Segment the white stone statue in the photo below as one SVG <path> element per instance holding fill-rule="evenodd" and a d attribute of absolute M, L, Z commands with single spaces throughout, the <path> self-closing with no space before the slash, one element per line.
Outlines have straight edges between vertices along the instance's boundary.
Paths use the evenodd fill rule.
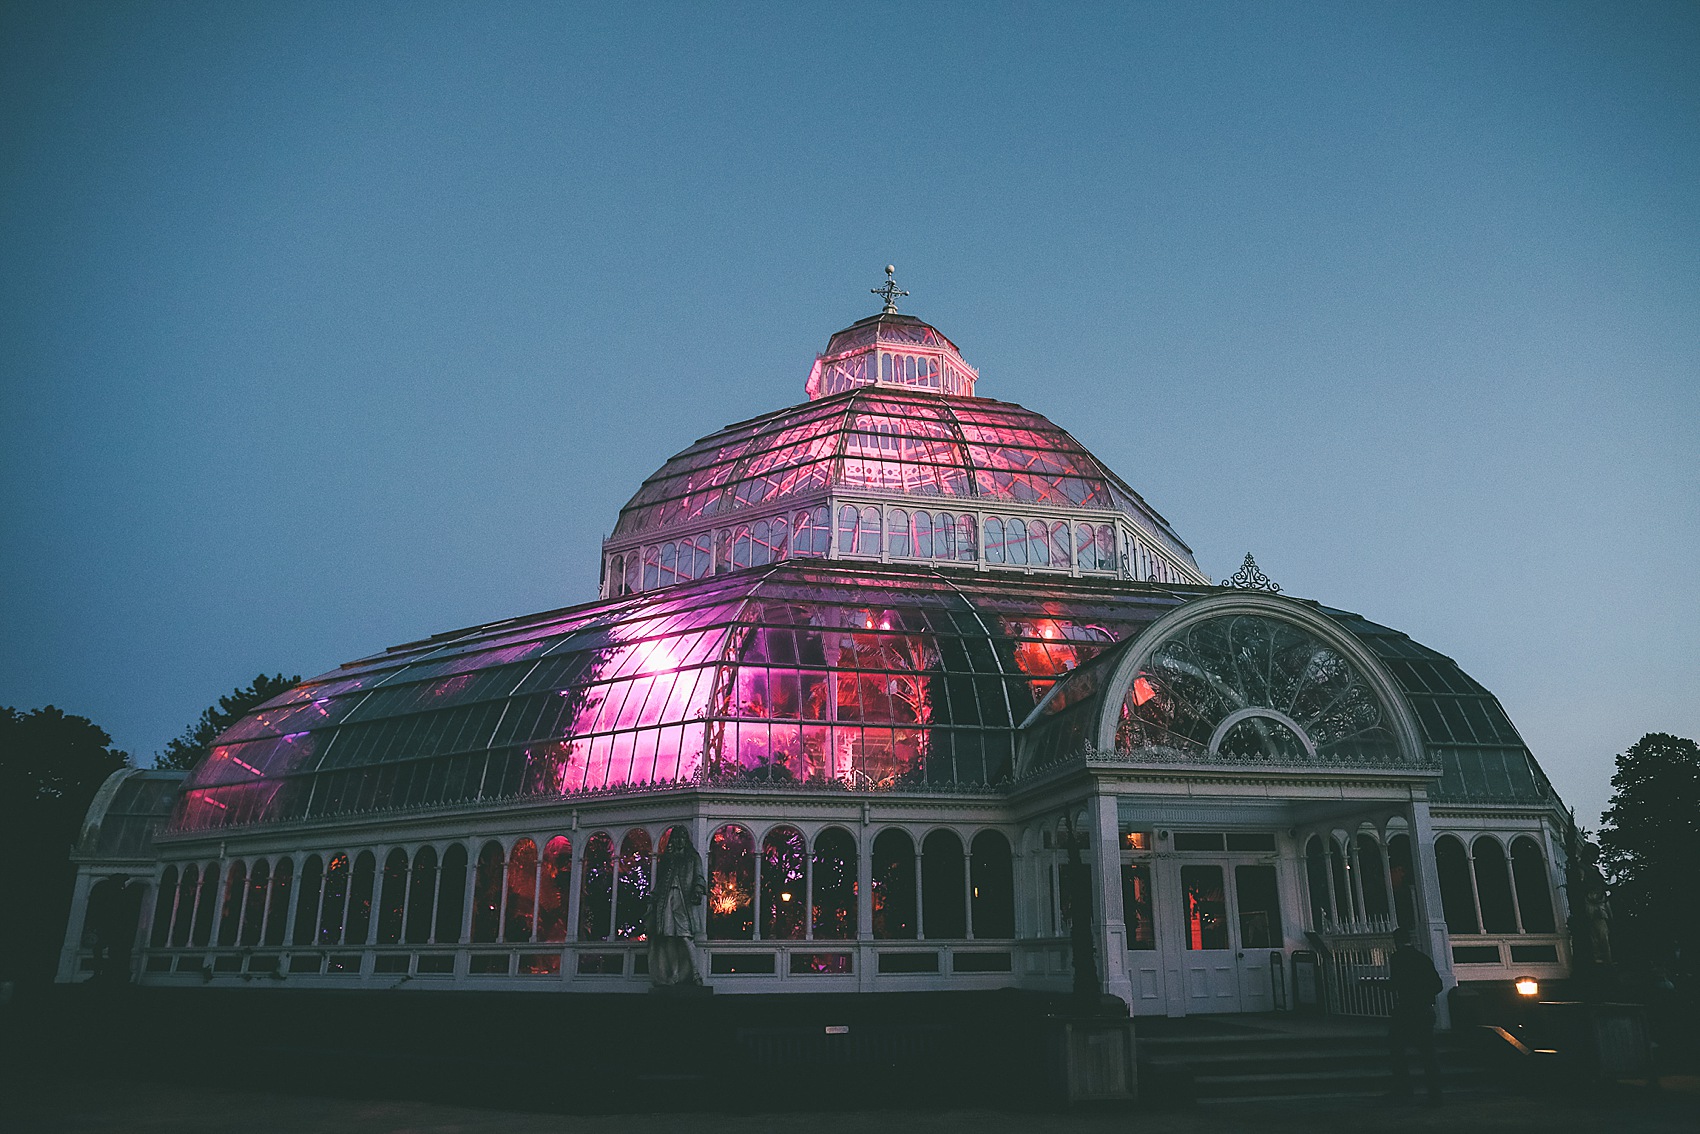
<path fill-rule="evenodd" d="M 692 943 L 704 934 L 704 902 L 707 891 L 701 859 L 693 847 L 687 830 L 683 825 L 672 828 L 659 861 L 647 911 L 646 927 L 650 946 L 650 976 L 655 987 L 667 987 L 702 984 L 695 963 Z"/>

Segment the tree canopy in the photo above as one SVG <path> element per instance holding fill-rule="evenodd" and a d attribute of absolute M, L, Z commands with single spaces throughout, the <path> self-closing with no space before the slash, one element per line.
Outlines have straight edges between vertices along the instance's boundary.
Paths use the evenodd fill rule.
<path fill-rule="evenodd" d="M 207 754 L 217 736 L 254 708 L 300 683 L 300 675 L 286 677 L 280 673 L 269 677 L 261 673 L 248 687 L 235 689 L 204 710 L 198 719 L 155 756 L 155 767 L 173 769 L 190 769 Z"/>
<path fill-rule="evenodd" d="M 1642 962 L 1669 968 L 1680 957 L 1684 965 L 1692 969 L 1700 952 L 1700 887 L 1694 880 L 1700 860 L 1700 745 L 1690 739 L 1650 732 L 1617 758 L 1612 783 L 1614 792 L 1600 831 L 1601 863 L 1611 883 L 1612 910 L 1627 942 Z"/>
<path fill-rule="evenodd" d="M 27 711 L 0 706 L 0 874 L 0 980 L 14 977 L 50 979 L 64 929 L 73 874 L 69 856 L 89 805 L 102 783 L 115 771 L 130 764 L 128 754 L 113 748 L 110 736 L 90 720 L 49 706 Z"/>

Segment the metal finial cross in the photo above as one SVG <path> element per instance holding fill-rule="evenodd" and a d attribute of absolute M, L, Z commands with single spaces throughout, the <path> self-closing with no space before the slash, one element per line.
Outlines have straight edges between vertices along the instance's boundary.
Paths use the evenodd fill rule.
<path fill-rule="evenodd" d="M 895 266 L 887 265 L 885 270 L 887 277 L 885 284 L 880 288 L 870 289 L 871 293 L 882 297 L 884 301 L 883 314 L 893 314 L 898 313 L 894 298 L 909 296 L 908 292 L 897 287 L 894 278 Z"/>
<path fill-rule="evenodd" d="M 1232 577 L 1223 581 L 1222 586 L 1240 589 L 1257 590 L 1279 593 L 1282 588 L 1273 582 L 1257 565 L 1252 555 L 1248 552 L 1241 567 Z"/>

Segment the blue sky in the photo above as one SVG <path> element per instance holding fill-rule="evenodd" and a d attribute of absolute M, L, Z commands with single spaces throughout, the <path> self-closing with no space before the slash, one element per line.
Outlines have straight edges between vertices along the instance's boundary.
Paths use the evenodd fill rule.
<path fill-rule="evenodd" d="M 1034 407 L 1071 430 L 1163 510 L 1216 578 L 1251 551 L 1287 592 L 1364 613 L 1448 654 L 1498 694 L 1565 797 L 1590 824 L 1607 798 L 1611 756 L 1650 730 L 1700 735 L 1700 7 L 1687 4 L 774 5 L 30 4 L 0 10 L 0 703 L 88 714 L 143 761 L 219 694 L 263 671 L 311 674 L 419 635 L 592 598 L 599 542 L 630 492 L 671 453 L 721 424 L 794 401 L 830 332 L 875 309 L 867 291 L 895 261 L 910 311 L 937 323 L 982 371 L 981 392 Z"/>

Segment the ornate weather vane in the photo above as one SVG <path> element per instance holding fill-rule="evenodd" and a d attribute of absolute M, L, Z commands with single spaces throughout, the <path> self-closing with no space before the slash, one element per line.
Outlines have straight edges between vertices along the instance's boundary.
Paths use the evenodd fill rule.
<path fill-rule="evenodd" d="M 883 314 L 894 314 L 898 313 L 894 298 L 909 296 L 908 292 L 897 287 L 894 278 L 895 266 L 887 265 L 885 269 L 887 280 L 881 288 L 870 289 L 871 293 L 882 297 L 884 301 Z"/>
<path fill-rule="evenodd" d="M 1222 586 L 1242 589 L 1267 591 L 1273 593 L 1280 593 L 1281 587 L 1273 582 L 1269 578 L 1256 564 L 1252 554 L 1248 552 L 1239 570 L 1229 579 L 1223 581 Z"/>

